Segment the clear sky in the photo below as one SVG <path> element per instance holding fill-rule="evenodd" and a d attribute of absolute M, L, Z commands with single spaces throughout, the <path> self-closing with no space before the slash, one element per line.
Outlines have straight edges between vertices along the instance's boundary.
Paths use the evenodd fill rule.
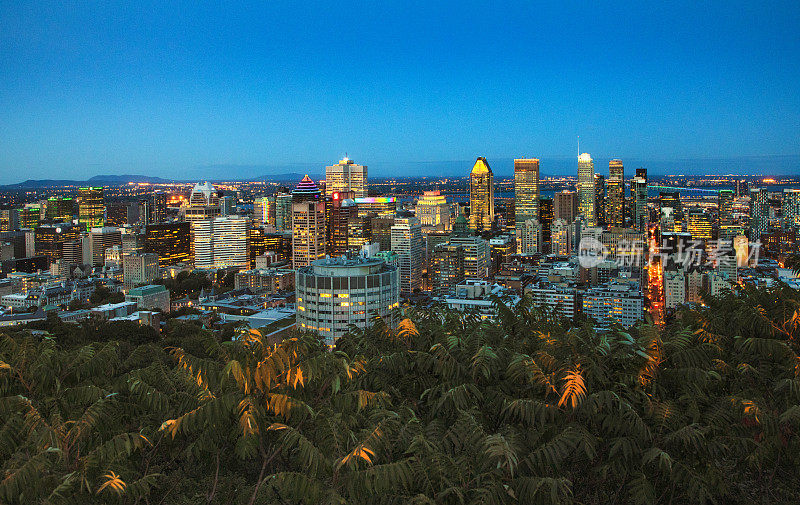
<path fill-rule="evenodd" d="M 425 1 L 310 2 L 269 0 L 247 5 L 231 2 L 93 2 L 1 2 L 0 7 L 0 183 L 32 178 L 84 178 L 98 174 L 130 173 L 176 177 L 191 174 L 222 178 L 229 173 L 255 176 L 303 164 L 324 166 L 345 154 L 371 167 L 373 176 L 403 173 L 404 167 L 421 167 L 483 155 L 492 158 L 575 156 L 579 134 L 582 148 L 598 158 L 617 157 L 647 161 L 800 154 L 800 1 L 579 2 Z"/>

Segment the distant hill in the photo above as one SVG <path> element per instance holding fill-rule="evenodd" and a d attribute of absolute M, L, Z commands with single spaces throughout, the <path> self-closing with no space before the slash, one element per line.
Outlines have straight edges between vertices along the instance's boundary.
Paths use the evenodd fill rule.
<path fill-rule="evenodd" d="M 307 174 L 303 173 L 280 173 L 282 174 L 264 175 L 250 179 L 254 181 L 288 182 L 298 183 Z M 324 174 L 320 173 L 308 173 L 309 177 L 315 180 L 319 180 L 324 178 Z"/>
<path fill-rule="evenodd" d="M 98 175 L 86 180 L 67 180 L 45 179 L 38 180 L 30 179 L 20 183 L 1 186 L 6 189 L 31 189 L 64 186 L 91 185 L 122 185 L 130 182 L 158 184 L 171 182 L 170 180 L 157 177 L 152 177 L 140 175 Z"/>

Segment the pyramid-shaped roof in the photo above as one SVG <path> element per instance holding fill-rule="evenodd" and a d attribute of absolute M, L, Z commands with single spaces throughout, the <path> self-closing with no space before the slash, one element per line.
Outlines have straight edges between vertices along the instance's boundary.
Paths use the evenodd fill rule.
<path fill-rule="evenodd" d="M 485 157 L 478 157 L 474 165 L 471 174 L 479 174 L 492 173 L 492 172 Z"/>
<path fill-rule="evenodd" d="M 292 191 L 293 195 L 317 195 L 321 193 L 318 187 L 308 175 L 306 174 L 302 180 L 298 184 L 294 190 Z"/>

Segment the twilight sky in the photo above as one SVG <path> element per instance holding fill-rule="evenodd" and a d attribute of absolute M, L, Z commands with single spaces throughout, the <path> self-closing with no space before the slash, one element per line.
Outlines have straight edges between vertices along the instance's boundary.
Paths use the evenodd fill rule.
<path fill-rule="evenodd" d="M 577 154 L 577 140 L 605 168 L 609 157 L 635 160 L 636 165 L 678 167 L 686 159 L 698 172 L 725 171 L 733 159 L 761 159 L 756 171 L 800 172 L 800 1 L 770 2 L 588 2 L 420 1 L 310 2 L 269 0 L 247 5 L 234 2 L 161 2 L 3 2 L 0 6 L 0 184 L 32 178 L 85 178 L 99 174 L 133 173 L 176 178 L 252 177 L 334 162 L 347 153 L 358 162 L 369 165 L 373 176 L 468 171 L 476 155 L 506 160 L 519 156 L 568 159 Z M 543 165 L 542 173 L 557 173 L 561 168 Z"/>

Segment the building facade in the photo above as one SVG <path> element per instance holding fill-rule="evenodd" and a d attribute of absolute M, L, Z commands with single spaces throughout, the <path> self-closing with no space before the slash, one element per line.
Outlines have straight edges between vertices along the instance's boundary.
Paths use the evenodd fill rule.
<path fill-rule="evenodd" d="M 484 157 L 478 157 L 472 169 L 470 176 L 470 208 L 469 223 L 470 229 L 476 232 L 491 231 L 494 220 L 494 179 L 492 171 Z"/>

